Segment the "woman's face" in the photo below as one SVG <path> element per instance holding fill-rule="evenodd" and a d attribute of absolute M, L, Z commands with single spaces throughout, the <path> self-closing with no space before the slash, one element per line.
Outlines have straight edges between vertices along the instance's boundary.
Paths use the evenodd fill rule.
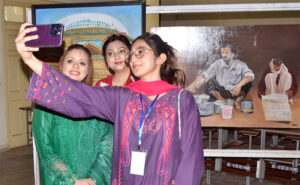
<path fill-rule="evenodd" d="M 70 50 L 63 60 L 62 71 L 63 73 L 72 79 L 79 81 L 81 81 L 85 79 L 88 74 L 88 69 L 89 65 L 88 56 L 83 50 L 77 49 L 72 49 L 74 50 Z"/>
<path fill-rule="evenodd" d="M 137 40 L 132 46 L 131 51 L 131 55 L 130 66 L 132 71 L 134 75 L 142 80 L 146 81 L 155 80 L 156 80 L 158 76 L 160 79 L 160 65 L 158 65 L 157 58 L 154 54 L 153 50 L 150 47 L 144 40 Z"/>
<path fill-rule="evenodd" d="M 128 68 L 128 66 L 126 66 L 126 57 L 129 51 L 129 50 L 125 44 L 120 41 L 117 40 L 110 43 L 109 44 L 106 50 L 106 60 L 108 67 L 116 73 L 125 69 L 126 68 Z"/>

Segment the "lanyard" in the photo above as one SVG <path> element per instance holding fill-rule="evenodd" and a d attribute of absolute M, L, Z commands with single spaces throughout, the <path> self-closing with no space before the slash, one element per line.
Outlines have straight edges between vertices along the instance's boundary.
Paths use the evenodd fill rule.
<path fill-rule="evenodd" d="M 152 109 L 154 104 L 159 96 L 158 94 L 155 99 L 152 102 L 149 108 L 145 117 L 144 122 L 143 119 L 143 105 L 142 94 L 140 94 L 140 99 L 142 107 L 141 115 L 140 117 L 139 132 L 138 148 L 140 149 L 141 143 L 141 139 L 144 123 L 145 121 L 151 112 Z"/>

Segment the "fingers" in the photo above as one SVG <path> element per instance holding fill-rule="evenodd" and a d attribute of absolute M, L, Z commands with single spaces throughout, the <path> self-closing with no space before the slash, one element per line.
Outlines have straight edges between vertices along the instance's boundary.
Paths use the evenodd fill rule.
<path fill-rule="evenodd" d="M 192 86 L 190 84 L 189 86 L 185 88 L 190 91 L 192 90 Z"/>
<path fill-rule="evenodd" d="M 25 23 L 21 25 L 19 33 L 15 40 L 16 45 L 17 49 L 21 55 L 20 51 L 21 52 L 34 52 L 39 50 L 39 48 L 32 47 L 28 47 L 24 44 L 27 42 L 38 38 L 38 36 L 36 35 L 26 36 L 26 34 L 31 32 L 36 31 L 37 28 L 35 27 L 25 28 L 30 25 L 32 25 L 29 23 Z"/>
<path fill-rule="evenodd" d="M 88 180 L 89 185 L 96 185 L 96 184 L 90 177 Z"/>
<path fill-rule="evenodd" d="M 76 180 L 75 185 L 96 185 L 93 180 L 89 178 L 90 179 L 84 179 Z"/>
<path fill-rule="evenodd" d="M 233 88 L 232 95 L 233 97 L 237 96 L 237 91 L 234 89 Z"/>
<path fill-rule="evenodd" d="M 32 25 L 28 23 L 25 23 L 21 25 L 18 36 L 17 36 L 15 41 L 18 42 L 16 41 L 21 41 L 25 36 L 26 34 L 31 32 L 36 31 L 37 28 L 35 27 L 26 28 L 26 26 Z"/>
<path fill-rule="evenodd" d="M 21 52 L 34 52 L 39 50 L 39 48 L 35 47 L 27 47 L 25 44 L 26 42 L 34 39 L 38 37 L 34 36 L 33 35 L 33 39 L 32 37 L 30 38 L 25 38 L 18 40 L 16 40 L 16 46 L 18 51 Z"/>
<path fill-rule="evenodd" d="M 234 95 L 232 96 L 238 96 L 239 94 L 238 90 L 234 90 L 232 94 Z"/>
<path fill-rule="evenodd" d="M 16 44 L 22 44 L 28 41 L 33 40 L 38 38 L 38 36 L 36 35 L 27 36 L 25 35 L 29 33 L 37 30 L 37 28 L 35 27 L 26 28 L 26 26 L 32 25 L 28 23 L 23 23 L 25 24 L 22 24 L 18 35 L 15 40 Z"/>
<path fill-rule="evenodd" d="M 26 27 L 32 25 L 31 23 L 23 23 L 20 28 L 19 32 L 23 31 L 25 28 Z"/>
<path fill-rule="evenodd" d="M 195 91 L 195 85 L 193 83 L 189 85 L 186 89 L 191 92 L 194 93 Z"/>
<path fill-rule="evenodd" d="M 232 93 L 233 96 L 236 96 L 236 90 L 234 89 Z"/>

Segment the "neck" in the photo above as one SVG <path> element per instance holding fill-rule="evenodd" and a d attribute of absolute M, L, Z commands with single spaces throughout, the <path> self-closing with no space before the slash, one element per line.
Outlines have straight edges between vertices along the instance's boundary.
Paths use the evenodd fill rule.
<path fill-rule="evenodd" d="M 123 86 L 125 85 L 130 73 L 130 69 L 126 67 L 127 68 L 123 68 L 125 69 L 121 71 L 116 71 L 114 75 L 113 82 L 112 80 L 113 86 Z"/>
<path fill-rule="evenodd" d="M 149 81 L 147 82 L 154 81 L 158 81 L 162 79 L 159 77 L 141 77 L 140 80 L 143 81 Z"/>
<path fill-rule="evenodd" d="M 140 77 L 139 79 L 142 81 L 157 81 L 161 80 L 160 74 L 160 70 L 158 69 L 157 69 L 151 73 L 149 73 L 145 75 Z"/>

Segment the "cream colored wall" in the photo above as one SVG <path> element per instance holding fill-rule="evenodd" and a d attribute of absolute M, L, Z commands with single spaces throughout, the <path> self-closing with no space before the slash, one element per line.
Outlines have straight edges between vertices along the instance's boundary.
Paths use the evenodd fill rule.
<path fill-rule="evenodd" d="M 0 16 L 0 57 L 1 55 L 0 60 L 0 151 L 6 148 L 7 148 L 8 144 L 7 135 L 7 126 L 6 117 L 5 90 L 4 76 L 3 61 L 4 60 L 3 55 L 3 46 L 2 39 L 3 41 L 2 34 L 3 27 L 2 20 L 2 16 Z M 1 0 L 0 8 L 0 12 L 3 12 L 3 1 Z"/>
<path fill-rule="evenodd" d="M 47 1 L 49 0 L 4 0 L 4 3 L 7 4 L 16 4 L 26 6 L 31 6 L 33 4 L 51 4 L 55 3 L 50 1 L 52 0 Z"/>
<path fill-rule="evenodd" d="M 158 27 L 159 25 L 159 14 L 146 14 L 146 31 L 149 32 L 151 27 Z M 159 6 L 159 0 L 147 0 L 146 3 L 146 5 L 153 6 Z"/>
<path fill-rule="evenodd" d="M 215 26 L 238 25 L 255 25 L 294 24 L 300 24 L 300 11 L 291 11 L 289 12 L 253 12 L 249 13 L 245 12 L 233 13 L 201 13 L 179 14 L 163 14 L 161 17 L 161 26 Z M 201 0 L 203 1 L 195 0 L 162 0 L 161 5 L 171 5 L 190 4 L 188 5 L 197 4 L 215 4 L 248 3 L 279 3 L 296 2 L 300 2 L 300 0 Z"/>
<path fill-rule="evenodd" d="M 26 117 L 25 111 L 20 110 L 19 108 L 30 105 L 30 103 L 27 99 L 26 96 L 29 80 L 29 70 L 21 61 L 16 49 L 14 40 L 18 33 L 21 23 L 11 22 L 4 22 L 4 14 L 3 7 L 6 5 L 24 7 L 24 16 L 25 14 L 25 7 L 31 7 L 31 4 L 41 4 L 50 3 L 49 1 L 33 0 L 1 0 L 1 35 L 2 38 L 0 42 L 1 50 L 1 55 L 0 72 L 2 76 L 0 76 L 1 83 L 0 88 L 0 148 L 11 148 L 27 144 Z"/>

